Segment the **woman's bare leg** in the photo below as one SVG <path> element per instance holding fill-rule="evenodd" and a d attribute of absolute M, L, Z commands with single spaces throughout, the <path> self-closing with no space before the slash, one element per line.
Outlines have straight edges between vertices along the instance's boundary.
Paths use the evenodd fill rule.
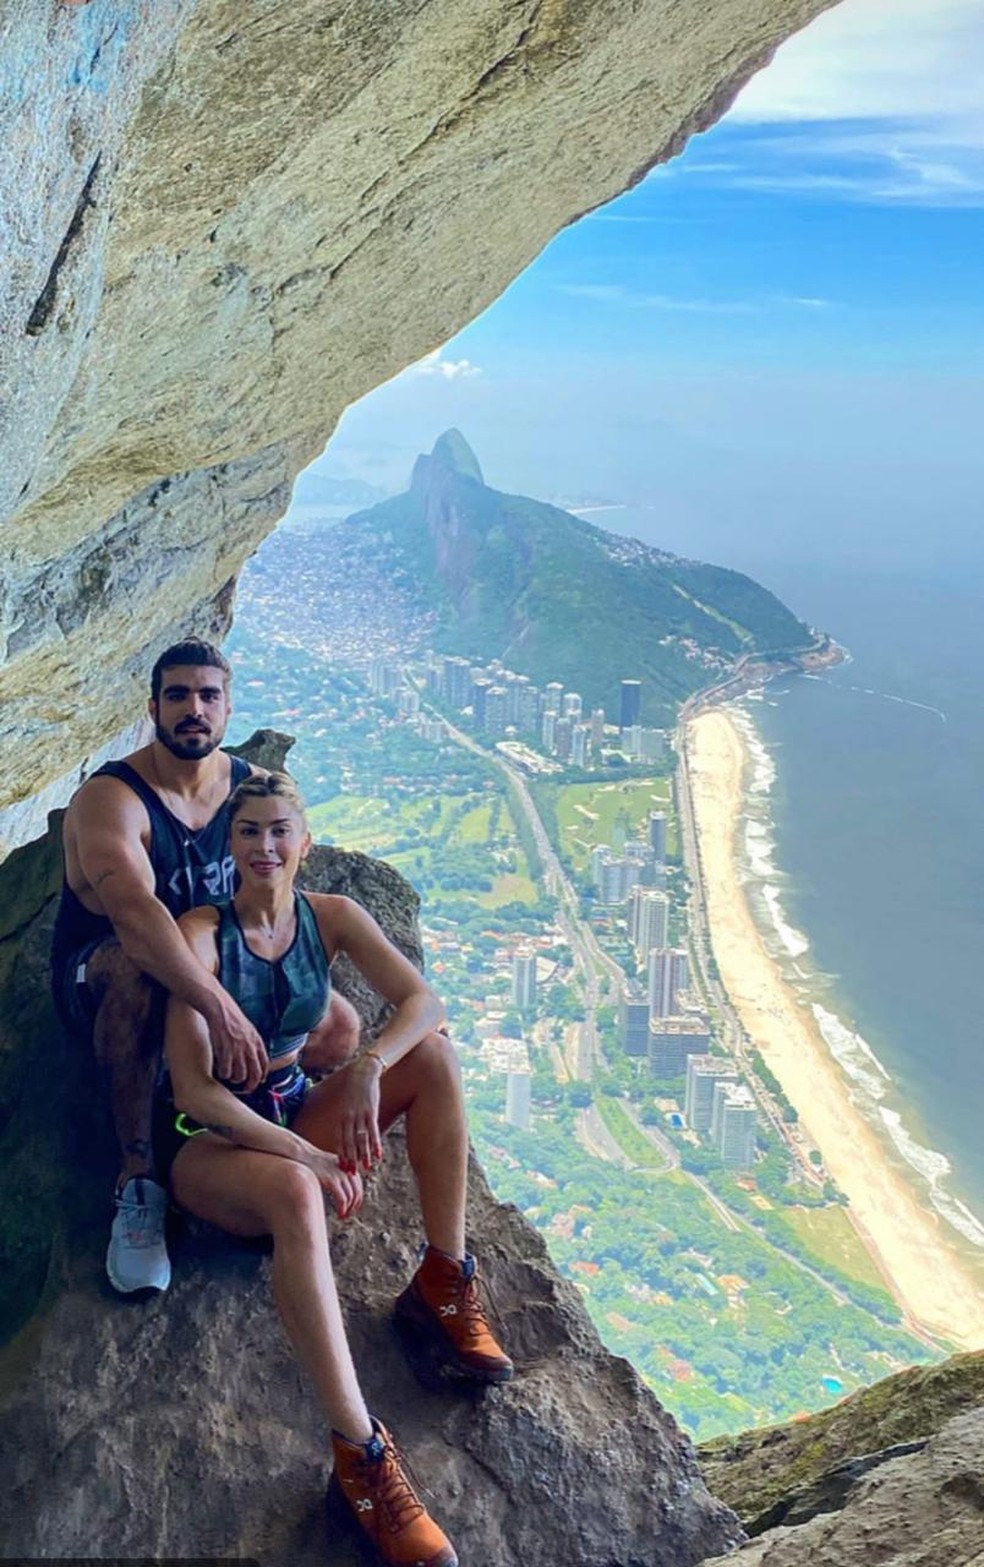
<path fill-rule="evenodd" d="M 459 1065 L 453 1044 L 445 1035 L 434 1032 L 384 1073 L 380 1081 L 380 1129 L 383 1133 L 401 1114 L 406 1116 L 407 1153 L 417 1182 L 424 1229 L 429 1244 L 457 1259 L 465 1253 L 465 1205 L 468 1147 L 468 1136 Z M 315 1086 L 293 1125 L 293 1130 L 318 1147 L 336 1153 L 341 1143 L 338 1109 L 342 1072 Z"/>
<path fill-rule="evenodd" d="M 293 1349 L 312 1382 L 332 1428 L 357 1443 L 372 1436 L 372 1425 L 361 1392 L 349 1349 L 331 1264 L 323 1192 L 313 1172 L 292 1160 L 228 1145 L 207 1133 L 196 1136 L 179 1154 L 172 1169 L 172 1189 L 182 1207 L 213 1224 L 239 1236 L 273 1235 L 274 1245 L 272 1274 L 276 1302 Z"/>

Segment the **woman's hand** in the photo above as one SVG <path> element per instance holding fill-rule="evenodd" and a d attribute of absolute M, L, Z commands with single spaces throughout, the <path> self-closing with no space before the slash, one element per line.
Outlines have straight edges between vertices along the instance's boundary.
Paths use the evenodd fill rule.
<path fill-rule="evenodd" d="M 306 1161 L 317 1177 L 323 1189 L 327 1193 L 338 1218 L 343 1220 L 349 1218 L 361 1208 L 364 1194 L 362 1180 L 357 1171 L 348 1171 L 344 1169 L 340 1160 L 333 1154 L 308 1145 L 309 1151 Z"/>
<path fill-rule="evenodd" d="M 379 1081 L 382 1074 L 381 1064 L 374 1056 L 362 1055 L 336 1074 L 340 1092 L 336 1111 L 339 1130 L 339 1162 L 342 1170 L 354 1175 L 360 1170 L 368 1171 L 382 1159 L 383 1152 L 378 1120 L 380 1096 Z"/>

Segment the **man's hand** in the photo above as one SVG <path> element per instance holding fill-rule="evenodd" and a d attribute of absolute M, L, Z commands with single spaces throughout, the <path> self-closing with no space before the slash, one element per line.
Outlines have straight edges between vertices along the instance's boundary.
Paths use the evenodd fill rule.
<path fill-rule="evenodd" d="M 205 1014 L 213 1055 L 214 1076 L 219 1079 L 250 1091 L 258 1086 L 266 1075 L 269 1067 L 269 1060 L 263 1040 L 253 1025 L 231 997 L 223 993 L 216 1005 Z"/>

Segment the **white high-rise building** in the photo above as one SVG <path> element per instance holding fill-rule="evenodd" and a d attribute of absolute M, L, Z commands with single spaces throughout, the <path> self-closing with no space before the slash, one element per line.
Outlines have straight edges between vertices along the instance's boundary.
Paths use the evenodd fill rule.
<path fill-rule="evenodd" d="M 546 705 L 545 711 L 555 714 L 561 714 L 561 701 L 563 693 L 563 685 L 559 682 L 549 682 L 544 689 L 544 693 Z"/>
<path fill-rule="evenodd" d="M 649 1006 L 647 994 L 636 984 L 628 982 L 622 986 L 619 1014 L 619 1033 L 624 1053 L 633 1056 L 646 1056 L 649 1034 Z"/>
<path fill-rule="evenodd" d="M 630 912 L 629 935 L 639 958 L 643 958 L 654 948 L 666 947 L 668 939 L 669 898 L 664 892 L 637 884 L 632 890 L 632 903 Z"/>
<path fill-rule="evenodd" d="M 506 1119 L 510 1124 L 529 1132 L 531 1123 L 531 1075 L 528 1071 L 522 1072 L 510 1071 L 506 1077 Z"/>
<path fill-rule="evenodd" d="M 571 735 L 571 747 L 570 760 L 572 765 L 583 768 L 587 766 L 590 753 L 590 729 L 588 725 L 578 723 L 574 725 Z"/>
<path fill-rule="evenodd" d="M 527 1013 L 534 1011 L 536 1004 L 537 978 L 537 960 L 535 952 L 529 949 L 520 949 L 514 953 L 512 963 L 512 980 L 511 997 L 513 1006 L 522 1012 Z"/>
<path fill-rule="evenodd" d="M 625 901 L 626 893 L 624 881 L 625 862 L 619 857 L 615 857 L 608 851 L 598 864 L 597 879 L 598 902 L 608 905 L 617 905 Z"/>
<path fill-rule="evenodd" d="M 743 1084 L 722 1084 L 717 1145 L 722 1161 L 727 1168 L 744 1170 L 751 1169 L 755 1162 L 757 1110 L 750 1088 Z"/>
<path fill-rule="evenodd" d="M 580 694 L 573 691 L 563 693 L 562 704 L 562 713 L 566 716 L 576 719 L 580 719 L 582 711 L 582 699 Z"/>
<path fill-rule="evenodd" d="M 716 1087 L 726 1083 L 733 1084 L 737 1082 L 738 1073 L 734 1064 L 725 1057 L 708 1055 L 691 1055 L 687 1061 L 685 1111 L 688 1126 L 693 1130 L 702 1134 L 711 1133 L 714 1120 Z"/>
<path fill-rule="evenodd" d="M 666 861 L 667 835 L 667 818 L 664 811 L 653 811 L 649 813 L 648 828 L 649 841 L 657 861 L 662 862 Z"/>
<path fill-rule="evenodd" d="M 651 1018 L 667 1018 L 677 1015 L 673 982 L 673 952 L 665 948 L 658 948 L 650 951 L 648 955 L 648 990 Z"/>
<path fill-rule="evenodd" d="M 672 953 L 673 965 L 673 988 L 675 1001 L 678 1001 L 681 992 L 687 992 L 690 987 L 690 964 L 688 952 L 684 949 L 674 949 Z"/>

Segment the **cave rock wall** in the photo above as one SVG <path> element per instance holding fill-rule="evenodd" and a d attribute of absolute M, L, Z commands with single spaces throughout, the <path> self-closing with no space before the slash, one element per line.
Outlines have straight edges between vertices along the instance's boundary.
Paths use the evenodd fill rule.
<path fill-rule="evenodd" d="M 618 193 L 714 119 L 778 43 L 828 5 L 830 0 L 375 0 L 93 0 L 81 7 L 50 0 L 0 0 L 0 387 L 0 746 L 18 761 L 0 772 L 0 807 L 61 780 L 141 712 L 148 649 L 189 628 L 220 634 L 229 622 L 236 571 L 285 510 L 294 475 L 318 452 L 347 404 L 448 338 L 494 298 L 564 224 Z"/>

